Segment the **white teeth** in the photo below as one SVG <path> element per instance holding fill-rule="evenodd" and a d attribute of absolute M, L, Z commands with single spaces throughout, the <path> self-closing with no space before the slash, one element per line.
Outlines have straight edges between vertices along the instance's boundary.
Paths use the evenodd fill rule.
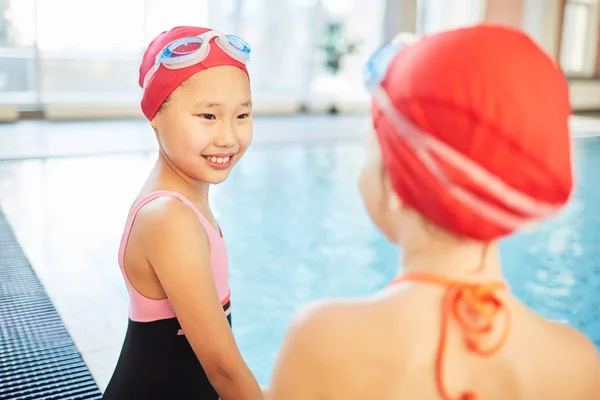
<path fill-rule="evenodd" d="M 226 163 L 229 161 L 230 157 L 219 157 L 209 156 L 205 158 L 211 162 L 221 164 Z"/>

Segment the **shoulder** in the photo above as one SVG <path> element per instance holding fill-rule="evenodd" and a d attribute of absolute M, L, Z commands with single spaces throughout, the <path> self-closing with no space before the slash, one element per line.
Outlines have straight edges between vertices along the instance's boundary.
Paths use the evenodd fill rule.
<path fill-rule="evenodd" d="M 292 320 L 286 336 L 288 340 L 310 345 L 321 348 L 330 355 L 343 346 L 355 346 L 356 342 L 363 342 L 359 335 L 376 335 L 383 331 L 377 327 L 388 322 L 390 312 L 394 312 L 395 319 L 403 320 L 402 316 L 408 311 L 398 306 L 398 300 L 385 291 L 366 297 L 347 299 L 336 299 L 318 302 L 308 305 L 297 313 Z M 342 348 L 340 353 L 346 353 L 346 349 Z"/>
<path fill-rule="evenodd" d="M 356 362 L 360 359 L 359 354 L 364 351 L 366 346 L 372 346 L 371 336 L 373 329 L 372 319 L 378 319 L 372 312 L 374 305 L 371 299 L 343 299 L 314 303 L 304 308 L 294 316 L 285 335 L 279 356 L 274 369 L 271 389 L 274 399 L 284 398 L 291 399 L 317 398 L 341 390 L 347 391 L 355 382 L 340 381 L 340 376 L 350 376 L 356 369 Z M 339 384 L 345 385 L 342 389 Z"/>
<path fill-rule="evenodd" d="M 600 356 L 593 342 L 582 333 L 570 325 L 563 323 L 542 319 L 541 328 L 536 328 L 533 332 L 540 332 L 538 341 L 542 347 L 537 349 L 538 362 L 545 361 L 541 376 L 552 377 L 553 381 L 541 383 L 548 385 L 554 385 L 561 398 L 570 399 L 591 400 L 600 399 Z M 529 336 L 528 343 L 532 340 Z"/>
<path fill-rule="evenodd" d="M 397 318 L 398 314 L 408 314 L 398 309 L 399 302 L 394 293 L 383 291 L 372 296 L 362 298 L 331 300 L 315 303 L 304 308 L 294 316 L 286 333 L 276 366 L 273 374 L 272 387 L 273 398 L 297 399 L 326 397 L 332 393 L 361 393 L 366 389 L 364 375 L 360 375 L 360 371 L 378 365 L 390 355 L 390 339 L 406 319 L 405 317 Z M 393 347 L 394 358 L 402 358 L 403 348 Z M 352 376 L 360 378 L 347 380 Z"/>
<path fill-rule="evenodd" d="M 591 362 L 600 364 L 600 359 L 598 356 L 598 352 L 593 342 L 586 336 L 578 330 L 571 326 L 563 323 L 555 322 L 547 322 L 552 325 L 559 336 L 559 338 L 565 347 L 572 349 L 572 354 L 578 358 L 585 356 Z"/>
<path fill-rule="evenodd" d="M 350 325 L 354 324 L 365 307 L 363 300 L 338 299 L 311 303 L 299 311 L 293 318 L 288 331 L 288 336 L 297 339 L 307 337 L 312 337 L 313 333 L 318 332 L 322 333 L 316 337 L 320 341 L 325 341 L 333 339 L 337 333 L 344 330 Z"/>
<path fill-rule="evenodd" d="M 179 198 L 173 196 L 163 195 L 165 196 L 158 197 L 149 201 L 140 208 L 136 216 L 136 220 L 151 225 L 170 226 L 172 219 L 185 220 L 192 216 L 196 216 L 194 210 L 190 207 L 182 202 Z"/>
<path fill-rule="evenodd" d="M 368 300 L 362 299 L 353 300 L 347 299 L 340 299 L 323 302 L 317 302 L 307 306 L 297 313 L 292 320 L 285 336 L 283 350 L 291 354 L 295 354 L 299 356 L 311 355 L 305 358 L 305 362 L 312 368 L 313 364 L 331 369 L 342 359 L 346 358 L 348 348 L 354 346 L 356 341 L 360 341 L 358 333 L 363 330 L 371 308 Z"/>
<path fill-rule="evenodd" d="M 208 239 L 206 233 L 195 212 L 191 207 L 185 204 L 176 197 L 168 196 L 163 196 L 152 200 L 140 208 L 135 218 L 135 227 L 142 241 L 150 250 L 154 250 L 175 245 L 186 245 L 186 243 L 191 242 L 198 244 L 198 240 L 204 239 L 208 245 Z"/>
<path fill-rule="evenodd" d="M 568 398 L 587 399 L 596 399 L 600 398 L 600 355 L 594 343 L 582 333 L 576 329 L 568 325 L 555 322 L 546 322 L 552 326 L 555 333 L 556 342 L 561 344 L 554 347 L 553 353 L 556 361 L 556 366 L 561 370 L 555 372 L 568 384 L 563 386 L 569 393 Z"/>
<path fill-rule="evenodd" d="M 286 334 L 286 342 L 295 344 L 310 345 L 316 345 L 327 342 L 335 332 L 337 324 L 340 320 L 339 312 L 344 306 L 338 302 L 316 302 L 306 306 L 294 315 Z M 320 332 L 319 336 L 314 334 Z"/>
<path fill-rule="evenodd" d="M 300 400 L 306 398 L 317 398 L 328 392 L 332 385 L 329 381 L 334 374 L 332 368 L 338 361 L 331 348 L 331 343 L 336 343 L 334 339 L 337 333 L 337 328 L 336 324 L 339 320 L 338 310 L 340 305 L 330 302 L 325 303 L 316 303 L 306 307 L 294 316 L 285 335 L 274 369 L 271 383 L 270 394 L 272 399 Z"/>

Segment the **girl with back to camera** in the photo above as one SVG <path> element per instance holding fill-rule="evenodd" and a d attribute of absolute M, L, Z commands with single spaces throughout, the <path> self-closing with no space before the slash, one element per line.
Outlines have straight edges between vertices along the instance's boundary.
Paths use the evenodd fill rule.
<path fill-rule="evenodd" d="M 231 330 L 231 311 L 227 254 L 222 232 L 209 207 L 208 194 L 210 185 L 224 182 L 236 162 L 242 157 L 252 138 L 252 109 L 249 79 L 246 66 L 250 53 L 248 45 L 238 37 L 199 27 L 177 27 L 156 37 L 145 51 L 140 69 L 139 82 L 144 91 L 141 106 L 155 133 L 159 146 L 158 159 L 131 210 L 121 242 L 119 261 L 130 296 L 129 324 L 119 360 L 103 399 L 191 399 L 256 400 L 264 398 L 259 385 L 240 354 Z"/>
<path fill-rule="evenodd" d="M 372 95 L 372 122 L 375 131 L 358 185 L 371 219 L 390 241 L 403 248 L 398 276 L 382 292 L 368 298 L 327 302 L 304 311 L 289 328 L 273 375 L 270 398 L 278 400 L 337 399 L 390 399 L 587 400 L 600 399 L 600 361 L 593 342 L 569 326 L 544 320 L 512 295 L 503 277 L 496 243 L 500 238 L 556 214 L 567 202 L 572 190 L 569 126 L 570 107 L 567 82 L 556 63 L 522 32 L 500 26 L 477 26 L 438 33 L 411 43 L 393 42 L 380 48 L 366 65 L 366 83 Z"/>

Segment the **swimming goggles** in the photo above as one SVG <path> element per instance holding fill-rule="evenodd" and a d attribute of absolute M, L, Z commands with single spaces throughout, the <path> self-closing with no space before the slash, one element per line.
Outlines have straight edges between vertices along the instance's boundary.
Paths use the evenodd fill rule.
<path fill-rule="evenodd" d="M 157 54 L 154 65 L 147 73 L 144 78 L 143 88 L 145 88 L 150 79 L 156 72 L 161 64 L 168 69 L 178 69 L 185 68 L 200 63 L 206 59 L 210 52 L 212 38 L 214 38 L 214 43 L 232 58 L 244 64 L 250 60 L 251 49 L 247 42 L 235 35 L 224 34 L 212 30 L 196 36 L 183 37 L 172 42 L 166 46 Z"/>
<path fill-rule="evenodd" d="M 394 132 L 402 138 L 433 176 L 461 203 L 488 220 L 510 230 L 527 230 L 539 224 L 541 220 L 554 214 L 561 208 L 563 204 L 553 204 L 536 199 L 510 186 L 504 181 L 449 145 L 416 126 L 396 109 L 386 91 L 381 84 L 386 77 L 391 64 L 397 55 L 411 44 L 406 41 L 393 41 L 382 46 L 369 58 L 363 69 L 364 84 L 385 117 L 394 128 Z M 496 201 L 492 202 L 483 198 L 476 193 L 457 184 L 443 171 L 436 158 L 466 175 L 479 187 L 489 193 Z M 515 212 L 507 210 L 496 203 L 503 204 Z"/>

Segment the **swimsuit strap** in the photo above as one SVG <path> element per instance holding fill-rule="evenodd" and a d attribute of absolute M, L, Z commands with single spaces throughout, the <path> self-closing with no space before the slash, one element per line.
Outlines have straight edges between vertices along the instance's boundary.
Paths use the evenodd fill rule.
<path fill-rule="evenodd" d="M 449 323 L 451 317 L 460 325 L 466 346 L 471 351 L 481 356 L 485 357 L 493 355 L 506 343 L 510 329 L 510 314 L 502 300 L 496 296 L 495 291 L 509 289 L 507 283 L 500 281 L 482 284 L 457 281 L 437 275 L 418 272 L 410 272 L 393 280 L 391 285 L 409 281 L 429 283 L 446 287 L 447 289 L 443 299 L 441 321 L 441 331 L 436 363 L 436 378 L 438 389 L 444 400 L 453 400 L 444 384 L 443 375 L 443 367 Z M 503 312 L 505 316 L 505 324 L 500 336 L 493 340 L 488 336 L 494 332 L 494 323 L 499 312 Z M 471 390 L 467 390 L 454 399 L 465 400 L 474 400 L 478 398 L 477 394 Z M 485 347 L 481 342 L 485 339 L 494 343 Z"/>

